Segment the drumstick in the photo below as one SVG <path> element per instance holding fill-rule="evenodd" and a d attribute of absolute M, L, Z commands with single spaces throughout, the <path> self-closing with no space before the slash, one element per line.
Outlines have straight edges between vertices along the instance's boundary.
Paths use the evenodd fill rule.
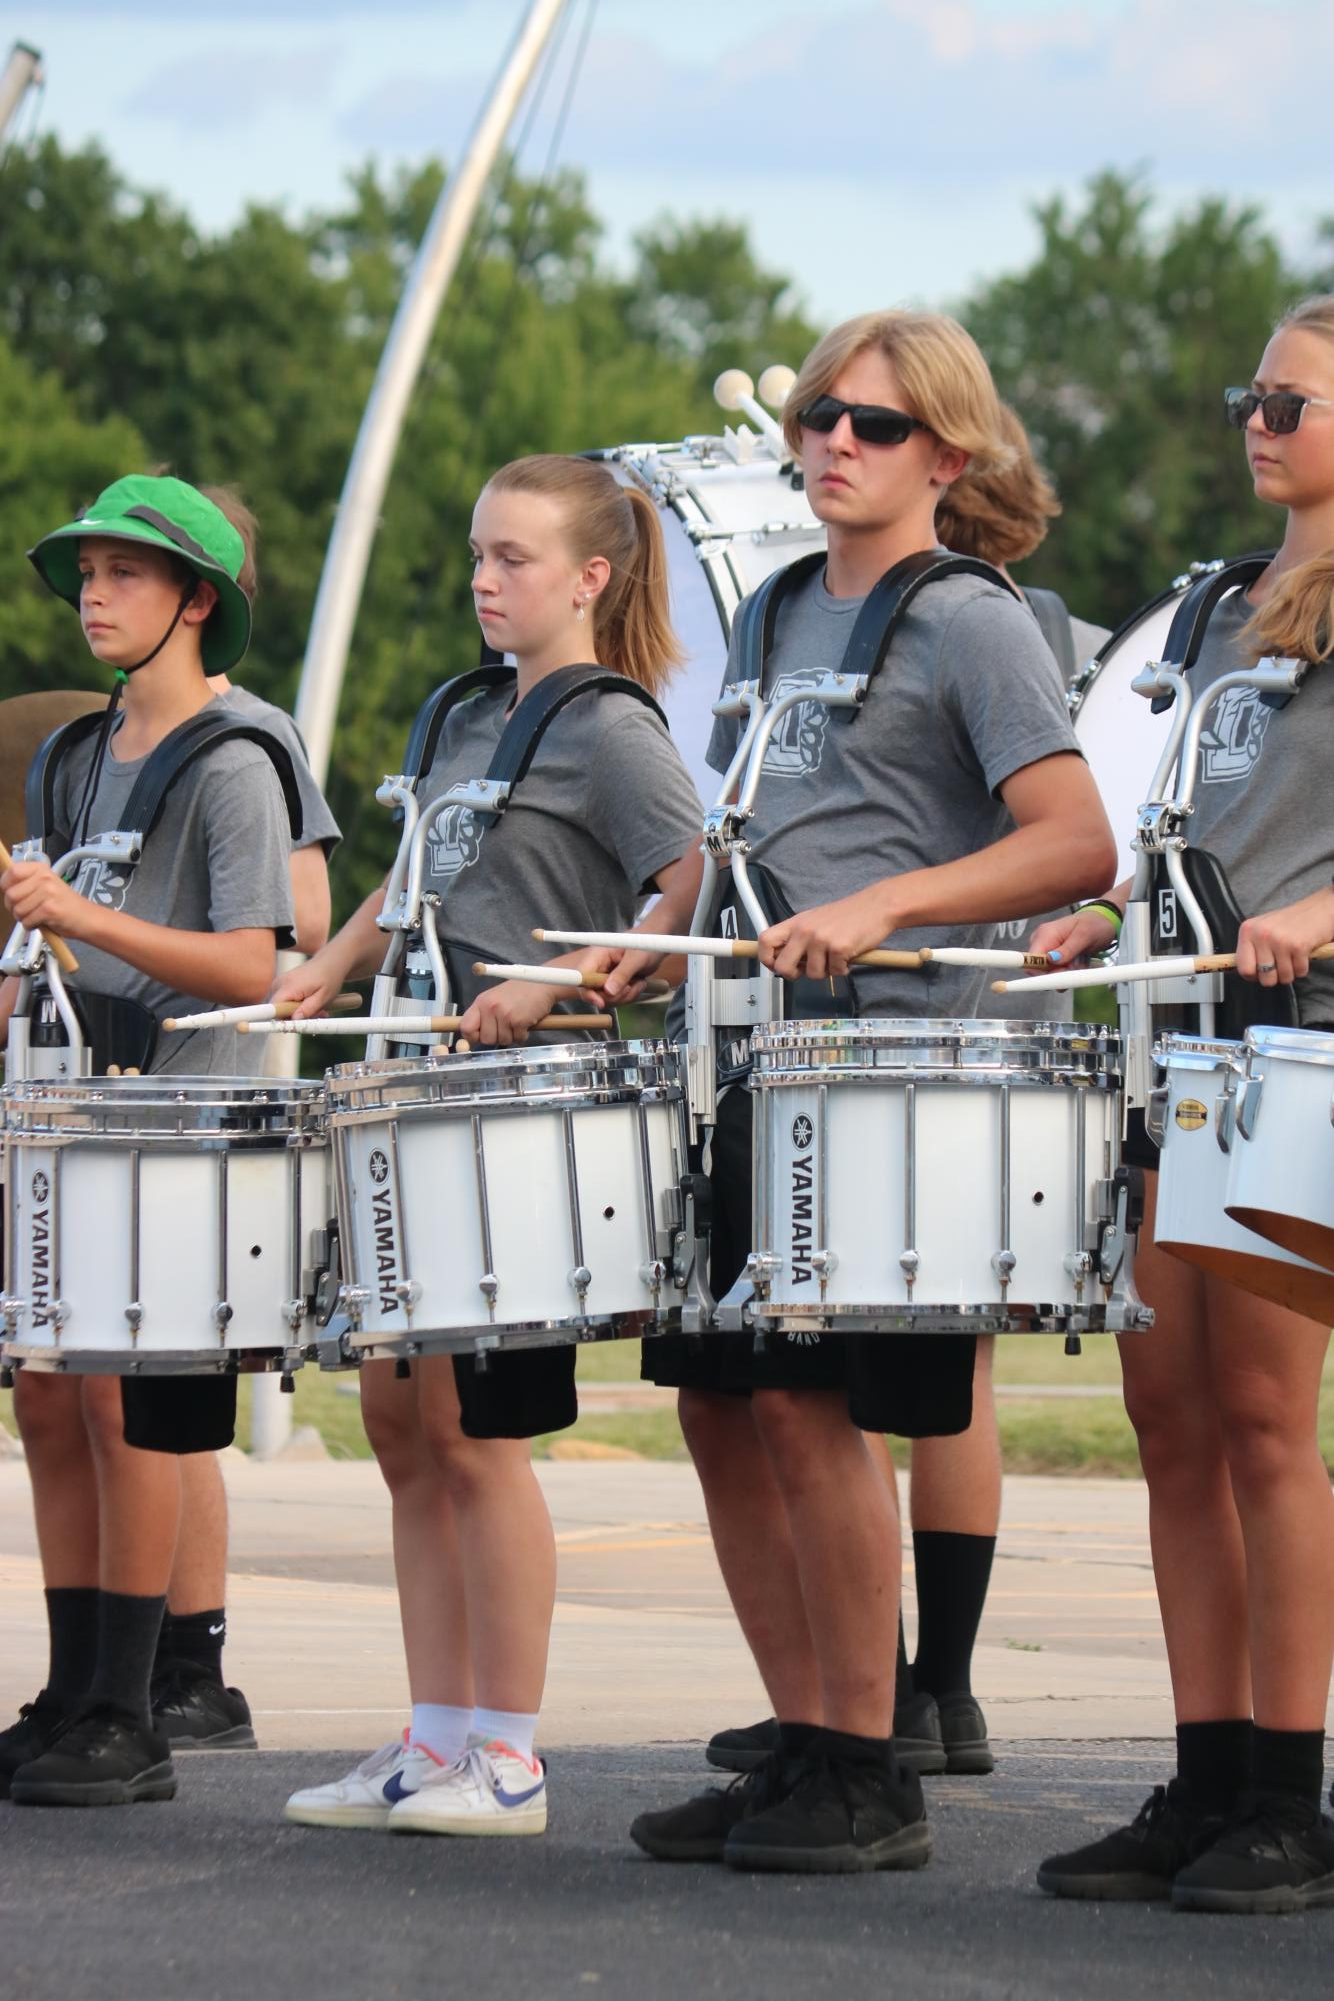
<path fill-rule="evenodd" d="M 269 1020 L 238 1023 L 238 1034 L 345 1034 L 393 1036 L 456 1032 L 464 1016 L 460 1015 L 404 1015 L 350 1017 L 339 1020 L 317 1017 L 300 1020 Z M 548 1015 L 529 1025 L 530 1030 L 610 1028 L 615 1026 L 613 1016 L 605 1013 L 564 1013 Z"/>
<path fill-rule="evenodd" d="M 168 1032 L 181 1032 L 239 1025 L 250 1022 L 289 1019 L 299 1004 L 295 1001 L 288 1000 L 213 1010 L 165 1019 L 161 1027 Z M 329 1013 L 346 1014 L 361 1006 L 361 996 L 349 991 L 335 995 L 328 1004 Z"/>
<path fill-rule="evenodd" d="M 1236 954 L 1211 954 L 1196 956 L 1171 956 L 1145 961 L 1053 972 L 1024 980 L 992 982 L 992 990 L 997 993 L 1071 990 L 1091 986 L 1110 986 L 1150 980 L 1184 977 L 1205 973 L 1235 970 Z M 1316 947 L 1309 955 L 1312 960 L 1334 959 L 1334 943 Z"/>
<path fill-rule="evenodd" d="M 475 974 L 492 978 L 576 988 L 600 988 L 608 976 L 607 972 L 599 973 L 581 969 L 522 964 L 491 964 L 476 961 L 471 968 Z M 643 1000 L 666 997 L 673 990 L 669 982 L 657 979 L 645 980 L 639 999 Z"/>
<path fill-rule="evenodd" d="M 41 927 L 40 934 L 45 944 L 64 973 L 72 975 L 78 971 L 78 961 L 63 938 L 51 930 Z M 14 864 L 14 857 L 3 841 L 0 841 L 0 873 L 8 870 Z"/>
<path fill-rule="evenodd" d="M 759 958 L 759 945 L 754 941 L 676 934 L 581 932 L 535 929 L 532 935 L 539 941 L 629 950 L 641 950 L 657 954 L 673 954 L 750 960 Z M 921 950 L 903 951 L 876 949 L 856 956 L 850 964 L 919 971 L 923 963 Z"/>
<path fill-rule="evenodd" d="M 1052 961 L 1046 953 L 1027 953 L 1014 949 L 925 947 L 921 955 L 923 961 L 952 966 L 978 968 L 1005 968 L 1017 970 L 1045 971 L 1052 966 Z"/>

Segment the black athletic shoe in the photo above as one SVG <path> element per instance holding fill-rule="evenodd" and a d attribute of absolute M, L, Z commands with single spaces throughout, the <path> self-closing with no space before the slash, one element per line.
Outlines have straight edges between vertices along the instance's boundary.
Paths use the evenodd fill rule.
<path fill-rule="evenodd" d="M 775 1751 L 724 1789 L 713 1788 L 674 1807 L 638 1815 L 630 1829 L 631 1840 L 654 1859 L 673 1861 L 722 1861 L 729 1834 L 747 1817 L 771 1807 L 805 1769 L 799 1761 L 781 1761 Z"/>
<path fill-rule="evenodd" d="M 778 1802 L 737 1821 L 727 1838 L 722 1860 L 735 1869 L 813 1873 L 848 1873 L 887 1869 L 915 1869 L 925 1865 L 933 1849 L 918 1775 L 820 1754 L 803 1762 L 799 1777 Z"/>
<path fill-rule="evenodd" d="M 16 1805 L 97 1806 L 172 1799 L 177 1788 L 167 1740 L 152 1730 L 104 1706 L 87 1705 L 75 1715 L 45 1752 L 16 1771 L 11 1782 L 11 1798 Z"/>
<path fill-rule="evenodd" d="M 941 1775 L 949 1769 L 946 1746 L 942 1734 L 942 1721 L 935 1696 L 922 1690 L 895 1705 L 893 1729 L 894 1750 L 902 1767 L 921 1776 Z"/>
<path fill-rule="evenodd" d="M 971 1693 L 939 1695 L 936 1699 L 948 1773 L 955 1775 L 985 1775 L 994 1771 L 995 1759 L 988 1739 L 986 1722 L 980 1706 Z"/>
<path fill-rule="evenodd" d="M 205 1677 L 175 1670 L 152 1686 L 152 1721 L 154 1731 L 166 1737 L 173 1750 L 196 1749 L 257 1748 L 248 1702 L 241 1692 Z"/>
<path fill-rule="evenodd" d="M 68 1720 L 68 1713 L 43 1690 L 34 1701 L 21 1706 L 18 1721 L 0 1735 L 0 1799 L 9 1798 L 13 1774 L 22 1766 L 41 1756 L 49 1747 Z"/>
<path fill-rule="evenodd" d="M 1071 1898 L 1132 1901 L 1168 1898 L 1179 1874 L 1216 1840 L 1225 1825 L 1222 1814 L 1206 1814 L 1195 1806 L 1179 1780 L 1174 1779 L 1168 1786 L 1156 1786 L 1133 1822 L 1079 1849 L 1045 1860 L 1036 1872 L 1039 1887 L 1051 1895 Z"/>
<path fill-rule="evenodd" d="M 754 1725 L 719 1731 L 709 1741 L 705 1750 L 706 1762 L 718 1769 L 744 1773 L 755 1769 L 779 1748 L 779 1724 L 777 1718 L 769 1717 Z"/>
<path fill-rule="evenodd" d="M 1173 1909 L 1241 1914 L 1283 1915 L 1334 1904 L 1334 1822 L 1315 1804 L 1287 1794 L 1246 1793 L 1216 1841 L 1178 1874 L 1172 1887 Z"/>

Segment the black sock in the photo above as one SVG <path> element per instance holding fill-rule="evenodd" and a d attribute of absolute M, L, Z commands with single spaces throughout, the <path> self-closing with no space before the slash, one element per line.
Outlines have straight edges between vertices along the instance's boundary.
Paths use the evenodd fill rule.
<path fill-rule="evenodd" d="M 173 1616 L 169 1608 L 164 1611 L 159 1632 L 152 1674 L 152 1679 L 155 1683 L 164 1676 L 173 1659 L 172 1636 Z"/>
<path fill-rule="evenodd" d="M 1323 1785 L 1324 1735 L 1322 1730 L 1300 1731 L 1281 1731 L 1255 1726 L 1253 1736 L 1251 1784 L 1257 1792 L 1280 1793 L 1299 1797 L 1320 1808 Z"/>
<path fill-rule="evenodd" d="M 809 1747 L 811 1739 L 819 1735 L 819 1727 L 803 1723 L 786 1723 L 779 1721 L 779 1747 L 781 1755 L 788 1758 L 804 1756 Z"/>
<path fill-rule="evenodd" d="M 895 1706 L 896 1710 L 912 1699 L 916 1692 L 913 1670 L 907 1656 L 904 1624 L 901 1612 L 898 1624 L 895 1695 Z"/>
<path fill-rule="evenodd" d="M 50 1641 L 49 1665 L 46 1692 L 65 1709 L 73 1708 L 87 1693 L 96 1665 L 98 1637 L 98 1603 L 100 1594 L 96 1588 L 61 1587 L 45 1590 Z"/>
<path fill-rule="evenodd" d="M 141 1597 L 101 1591 L 99 1605 L 97 1665 L 89 1691 L 89 1700 L 148 1724 L 150 1712 L 149 1690 L 159 1631 L 165 1607 L 165 1597 Z"/>
<path fill-rule="evenodd" d="M 872 1766 L 881 1769 L 894 1767 L 892 1738 L 880 1739 L 822 1728 L 812 1733 L 807 1755 L 824 1755 L 846 1763 Z"/>
<path fill-rule="evenodd" d="M 1194 1799 L 1208 1811 L 1228 1811 L 1251 1777 L 1253 1724 L 1249 1718 L 1177 1724 L 1177 1774 Z"/>
<path fill-rule="evenodd" d="M 938 1696 L 970 1692 L 972 1652 L 985 1603 L 995 1549 L 996 1538 L 939 1531 L 913 1531 L 918 1613 L 917 1655 L 912 1665 L 914 1687 Z"/>
<path fill-rule="evenodd" d="M 186 1665 L 201 1678 L 222 1684 L 222 1652 L 226 1642 L 226 1611 L 220 1607 L 214 1610 L 185 1615 L 169 1614 L 170 1646 L 167 1657 L 172 1666 Z M 159 1659 L 164 1649 L 159 1645 Z"/>

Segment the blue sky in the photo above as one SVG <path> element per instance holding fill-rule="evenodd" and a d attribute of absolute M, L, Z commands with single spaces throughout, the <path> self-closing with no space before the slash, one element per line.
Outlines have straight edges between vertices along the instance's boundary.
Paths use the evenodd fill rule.
<path fill-rule="evenodd" d="M 980 277 L 1022 264 L 1035 246 L 1029 204 L 1107 165 L 1145 168 L 1169 205 L 1212 191 L 1262 204 L 1294 252 L 1308 249 L 1317 218 L 1334 210 L 1328 95 L 1334 68 L 1334 8 L 1325 0 L 905 0 L 669 0 L 599 0 L 561 158 L 584 169 L 613 254 L 622 258 L 635 231 L 661 214 L 743 217 L 763 259 L 794 276 L 812 311 L 822 320 L 890 301 L 947 303 Z M 249 199 L 285 203 L 293 213 L 336 201 L 345 174 L 368 156 L 391 162 L 457 152 L 524 6 L 516 0 L 24 0 L 8 0 L 0 10 L 0 47 L 19 37 L 43 49 L 48 77 L 38 121 L 68 144 L 98 138 L 133 183 L 165 187 L 207 227 L 227 225 Z M 588 0 L 576 0 L 564 55 L 523 164 L 537 170 Z"/>

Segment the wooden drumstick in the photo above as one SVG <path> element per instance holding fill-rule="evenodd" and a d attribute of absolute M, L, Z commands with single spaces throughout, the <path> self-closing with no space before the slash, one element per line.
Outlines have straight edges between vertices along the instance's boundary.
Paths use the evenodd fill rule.
<path fill-rule="evenodd" d="M 196 1014 L 165 1019 L 161 1026 L 165 1032 L 180 1032 L 240 1025 L 249 1022 L 290 1019 L 300 1003 L 288 1000 L 204 1011 Z M 334 996 L 328 1004 L 327 1013 L 344 1016 L 362 1005 L 361 995 L 347 990 Z"/>
<path fill-rule="evenodd" d="M 500 980 L 509 980 L 574 988 L 600 989 L 608 976 L 607 972 L 597 973 L 583 969 L 524 964 L 497 964 L 474 962 L 472 969 L 475 974 Z M 641 994 L 636 998 L 645 1001 L 667 997 L 673 990 L 671 983 L 660 979 L 649 979 L 644 982 Z"/>
<path fill-rule="evenodd" d="M 336 1020 L 324 1018 L 248 1021 L 237 1024 L 238 1034 L 307 1034 L 409 1036 L 457 1032 L 463 1017 L 459 1015 L 405 1015 L 365 1016 Z M 613 1016 L 606 1013 L 564 1013 L 547 1015 L 530 1025 L 530 1032 L 537 1030 L 612 1028 L 615 1024 Z"/>
<path fill-rule="evenodd" d="M 78 961 L 63 938 L 45 927 L 40 927 L 40 936 L 63 972 L 72 975 L 78 971 Z M 3 841 L 0 841 L 0 873 L 8 870 L 14 863 L 14 857 Z"/>
<path fill-rule="evenodd" d="M 992 991 L 1002 994 L 1016 992 L 1070 991 L 1093 986 L 1112 986 L 1155 980 L 1189 977 L 1199 974 L 1236 970 L 1236 954 L 1210 954 L 1195 956 L 1178 955 L 1143 961 L 1051 972 L 1027 979 L 992 982 Z M 1314 948 L 1308 956 L 1313 960 L 1334 959 L 1334 943 Z"/>
<path fill-rule="evenodd" d="M 649 952 L 655 954 L 671 954 L 751 960 L 759 957 L 758 942 L 681 934 L 579 932 L 535 929 L 532 935 L 539 941 Z M 919 971 L 924 961 L 920 950 L 877 949 L 858 955 L 849 962 L 854 965 Z"/>

